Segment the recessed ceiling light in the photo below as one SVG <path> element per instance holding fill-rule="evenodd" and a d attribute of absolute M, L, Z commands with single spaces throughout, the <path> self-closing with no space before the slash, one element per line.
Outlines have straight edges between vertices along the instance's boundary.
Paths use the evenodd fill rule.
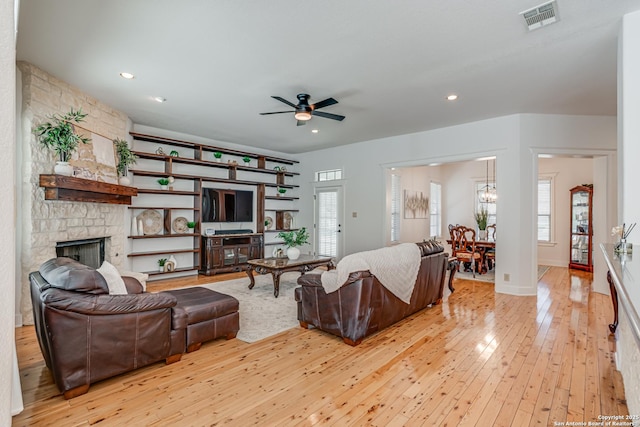
<path fill-rule="evenodd" d="M 318 129 L 314 129 L 310 132 L 315 133 L 317 134 L 319 131 Z"/>
<path fill-rule="evenodd" d="M 130 73 L 126 72 L 122 72 L 121 71 L 120 76 L 126 79 L 134 79 L 134 75 Z"/>
<path fill-rule="evenodd" d="M 446 99 L 450 101 L 456 100 L 458 97 L 458 96 L 454 94 L 451 94 L 447 96 Z"/>
<path fill-rule="evenodd" d="M 166 98 L 158 96 L 154 97 L 153 96 L 153 100 L 155 100 L 157 102 L 161 103 L 166 102 Z"/>

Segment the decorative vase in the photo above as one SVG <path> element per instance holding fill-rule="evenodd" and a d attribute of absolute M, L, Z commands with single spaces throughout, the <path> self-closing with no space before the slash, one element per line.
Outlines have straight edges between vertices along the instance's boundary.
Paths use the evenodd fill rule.
<path fill-rule="evenodd" d="M 138 229 L 138 222 L 137 217 L 133 216 L 131 219 L 131 235 L 133 236 L 137 236 L 141 234 Z"/>
<path fill-rule="evenodd" d="M 168 186 L 166 185 L 161 185 L 161 190 L 167 190 L 168 188 Z"/>
<path fill-rule="evenodd" d="M 174 256 L 172 254 L 169 259 L 168 260 L 168 261 L 173 263 L 173 265 L 174 269 L 178 267 L 177 261 L 176 260 Z"/>
<path fill-rule="evenodd" d="M 73 174 L 73 168 L 68 162 L 58 161 L 57 161 L 55 166 L 54 167 L 54 173 L 59 175 L 68 176 L 72 176 Z"/>
<path fill-rule="evenodd" d="M 164 265 L 160 265 L 162 266 L 159 266 L 159 272 L 162 273 L 164 272 L 164 267 L 165 269 Z"/>
<path fill-rule="evenodd" d="M 300 250 L 296 247 L 289 247 L 287 250 L 287 257 L 292 260 L 295 260 L 299 258 L 300 254 Z"/>
<path fill-rule="evenodd" d="M 631 248 L 633 247 L 632 243 L 627 243 L 627 239 L 621 239 L 619 243 L 617 244 L 615 248 L 615 252 L 627 254 L 631 254 L 633 249 Z"/>
<path fill-rule="evenodd" d="M 138 226 L 137 231 L 138 229 L 138 235 L 144 235 L 144 224 L 142 220 L 140 220 L 142 219 L 138 220 Z"/>
<path fill-rule="evenodd" d="M 487 240 L 487 231 L 485 230 L 479 230 L 478 236 L 479 234 L 479 240 Z"/>
<path fill-rule="evenodd" d="M 131 183 L 130 179 L 126 176 L 121 176 L 118 181 L 119 183 L 119 185 L 125 186 L 129 186 Z"/>

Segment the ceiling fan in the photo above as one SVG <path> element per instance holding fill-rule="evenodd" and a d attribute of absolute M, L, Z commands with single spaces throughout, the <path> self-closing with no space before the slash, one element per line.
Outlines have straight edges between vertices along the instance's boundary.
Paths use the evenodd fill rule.
<path fill-rule="evenodd" d="M 345 118 L 345 116 L 318 111 L 317 110 L 321 108 L 336 104 L 339 102 L 333 98 L 328 98 L 314 104 L 309 104 L 310 95 L 306 94 L 297 94 L 298 104 L 296 105 L 278 96 L 272 96 L 272 98 L 276 99 L 294 108 L 294 110 L 273 112 L 260 113 L 260 115 L 266 115 L 288 113 L 294 113 L 294 116 L 297 120 L 297 126 L 305 125 L 308 120 L 315 116 L 341 121 Z"/>

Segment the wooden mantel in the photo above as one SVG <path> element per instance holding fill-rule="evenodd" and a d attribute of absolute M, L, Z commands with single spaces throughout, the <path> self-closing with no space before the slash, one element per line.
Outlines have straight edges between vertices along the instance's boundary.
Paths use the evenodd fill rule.
<path fill-rule="evenodd" d="M 40 174 L 40 186 L 45 188 L 45 200 L 58 200 L 82 202 L 104 203 L 130 205 L 132 196 L 137 196 L 138 193 L 137 188 L 83 179 L 75 177 L 50 174 Z"/>

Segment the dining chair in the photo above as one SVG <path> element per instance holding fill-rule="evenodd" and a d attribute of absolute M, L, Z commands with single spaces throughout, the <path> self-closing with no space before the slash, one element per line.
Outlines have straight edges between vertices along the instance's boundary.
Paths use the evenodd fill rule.
<path fill-rule="evenodd" d="M 470 266 L 474 279 L 476 271 L 480 266 L 480 262 L 482 259 L 482 254 L 476 250 L 476 245 L 475 230 L 471 228 L 463 226 L 453 228 L 454 243 L 453 247 L 454 255 L 460 262 Z"/>

